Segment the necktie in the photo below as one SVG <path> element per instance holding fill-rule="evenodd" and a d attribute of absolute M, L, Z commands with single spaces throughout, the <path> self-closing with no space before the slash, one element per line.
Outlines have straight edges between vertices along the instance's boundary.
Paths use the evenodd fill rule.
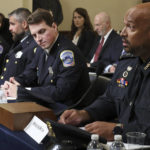
<path fill-rule="evenodd" d="M 97 50 L 96 50 L 94 58 L 94 62 L 96 62 L 97 61 L 99 56 L 102 49 L 102 48 L 104 41 L 104 36 L 98 46 Z"/>

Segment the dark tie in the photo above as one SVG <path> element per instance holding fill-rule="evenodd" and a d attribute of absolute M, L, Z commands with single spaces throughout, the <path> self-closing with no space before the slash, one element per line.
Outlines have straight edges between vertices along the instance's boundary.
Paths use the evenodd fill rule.
<path fill-rule="evenodd" d="M 97 61 L 99 56 L 102 49 L 102 48 L 104 41 L 104 36 L 98 46 L 97 50 L 96 50 L 94 58 L 94 62 L 96 62 Z"/>

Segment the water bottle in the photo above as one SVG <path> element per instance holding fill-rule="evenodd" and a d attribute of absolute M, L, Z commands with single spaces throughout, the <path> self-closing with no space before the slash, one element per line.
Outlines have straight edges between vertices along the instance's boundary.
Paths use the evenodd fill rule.
<path fill-rule="evenodd" d="M 7 103 L 7 98 L 5 94 L 3 89 L 0 88 L 0 103 Z"/>
<path fill-rule="evenodd" d="M 122 141 L 122 136 L 120 135 L 115 135 L 114 138 L 115 141 L 112 143 L 109 150 L 125 150 L 125 147 Z"/>
<path fill-rule="evenodd" d="M 91 140 L 87 147 L 87 150 L 104 150 L 103 146 L 100 144 L 99 139 L 99 135 L 97 134 L 92 134 L 91 136 Z"/>

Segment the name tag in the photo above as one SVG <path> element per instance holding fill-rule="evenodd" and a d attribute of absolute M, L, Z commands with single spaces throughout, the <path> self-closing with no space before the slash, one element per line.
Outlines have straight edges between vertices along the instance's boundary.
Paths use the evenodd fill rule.
<path fill-rule="evenodd" d="M 48 133 L 49 131 L 46 123 L 45 123 L 37 117 L 35 115 L 33 118 L 29 123 L 24 129 L 24 130 L 32 139 L 33 137 L 33 141 L 34 139 L 38 144 L 41 143 L 41 142 L 45 137 Z"/>

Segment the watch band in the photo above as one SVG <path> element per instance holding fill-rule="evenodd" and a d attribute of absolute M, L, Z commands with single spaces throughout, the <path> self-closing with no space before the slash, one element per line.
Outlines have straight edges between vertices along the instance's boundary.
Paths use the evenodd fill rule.
<path fill-rule="evenodd" d="M 115 135 L 118 134 L 122 135 L 123 131 L 123 124 L 119 123 L 117 123 L 113 130 L 113 134 Z"/>

